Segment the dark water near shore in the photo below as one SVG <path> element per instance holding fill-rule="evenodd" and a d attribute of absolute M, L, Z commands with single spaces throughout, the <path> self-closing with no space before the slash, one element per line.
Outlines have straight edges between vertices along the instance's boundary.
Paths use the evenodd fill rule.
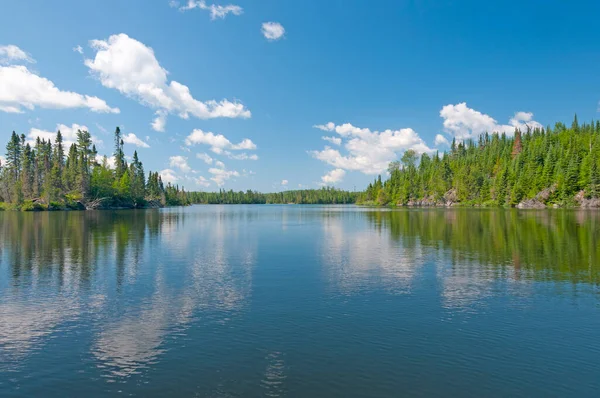
<path fill-rule="evenodd" d="M 600 395 L 600 211 L 539 211 L 450 209 L 384 211 L 351 207 L 289 206 L 196 206 L 161 210 L 98 212 L 0 213 L 0 396 L 45 397 L 120 395 L 124 396 L 295 397 L 486 396 L 557 396 L 596 397 Z"/>

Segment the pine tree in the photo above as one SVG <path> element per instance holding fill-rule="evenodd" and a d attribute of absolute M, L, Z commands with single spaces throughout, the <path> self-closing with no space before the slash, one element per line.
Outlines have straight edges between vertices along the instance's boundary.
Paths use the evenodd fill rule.
<path fill-rule="evenodd" d="M 21 162 L 22 168 L 20 178 L 21 176 L 21 186 L 22 194 L 24 198 L 32 198 L 34 191 L 34 170 L 35 160 L 33 152 L 28 142 L 24 147 L 22 153 L 22 157 Z"/>
<path fill-rule="evenodd" d="M 21 141 L 18 135 L 13 131 L 11 137 L 11 138 L 6 147 L 6 167 L 10 176 L 12 183 L 15 183 L 19 178 L 21 167 L 21 154 L 22 150 Z"/>
<path fill-rule="evenodd" d="M 78 162 L 76 184 L 77 182 L 77 189 L 81 194 L 84 199 L 88 196 L 90 186 L 91 164 L 91 135 L 86 131 L 77 130 L 77 148 L 79 157 Z"/>
<path fill-rule="evenodd" d="M 121 128 L 117 127 L 114 134 L 115 150 L 114 149 L 115 167 L 115 174 L 118 182 L 119 181 L 127 169 L 123 148 L 123 142 L 120 129 Z"/>

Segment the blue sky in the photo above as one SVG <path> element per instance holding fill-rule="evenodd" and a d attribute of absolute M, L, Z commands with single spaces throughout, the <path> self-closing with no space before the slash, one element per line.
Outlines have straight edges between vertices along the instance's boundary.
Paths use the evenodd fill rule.
<path fill-rule="evenodd" d="M 243 189 L 274 191 L 327 184 L 347 189 L 361 189 L 406 149 L 428 152 L 447 149 L 446 141 L 473 137 L 486 130 L 511 131 L 516 127 L 547 125 L 559 121 L 570 122 L 575 112 L 582 121 L 597 118 L 600 83 L 597 72 L 600 36 L 593 19 L 600 11 L 600 2 L 528 1 L 317 1 L 245 0 L 179 1 L 122 1 L 7 2 L 1 6 L 3 19 L 0 29 L 0 130 L 5 143 L 13 130 L 29 136 L 50 137 L 60 124 L 64 133 L 85 125 L 99 143 L 100 153 L 111 155 L 113 130 L 117 124 L 128 138 L 125 147 L 128 155 L 137 149 L 147 171 L 160 171 L 164 178 L 194 190 Z"/>

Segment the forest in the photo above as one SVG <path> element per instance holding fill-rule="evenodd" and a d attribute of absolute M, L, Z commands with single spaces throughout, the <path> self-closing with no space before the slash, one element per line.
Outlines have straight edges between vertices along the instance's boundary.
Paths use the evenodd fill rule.
<path fill-rule="evenodd" d="M 441 154 L 437 153 L 432 156 L 426 153 L 419 157 L 414 151 L 408 150 L 399 161 L 391 162 L 388 168 L 389 178 L 383 183 L 380 175 L 358 198 L 358 204 L 381 205 L 435 206 L 491 206 L 529 208 L 558 207 L 600 207 L 600 122 L 579 124 L 576 115 L 570 127 L 558 122 L 553 127 L 529 129 L 525 132 L 516 130 L 513 137 L 496 133 L 481 135 L 477 141 L 452 142 L 450 150 Z"/>
<path fill-rule="evenodd" d="M 22 210 L 26 211 L 49 210 L 68 210 L 160 207 L 199 204 L 347 204 L 356 202 L 357 194 L 331 188 L 290 191 L 266 194 L 253 191 L 186 192 L 183 188 L 169 183 L 165 186 L 158 172 L 149 172 L 147 176 L 136 151 L 128 165 L 124 152 L 121 132 L 118 126 L 114 134 L 114 164 L 110 164 L 107 157 L 99 157 L 90 133 L 86 131 L 77 131 L 77 141 L 66 150 L 60 130 L 53 141 L 38 138 L 33 142 L 28 141 L 25 135 L 19 135 L 13 132 L 6 148 L 6 164 L 0 164 L 0 210 Z"/>
<path fill-rule="evenodd" d="M 7 145 L 5 164 L 0 165 L 0 209 L 43 210 L 114 208 L 137 208 L 187 204 L 186 194 L 184 190 L 170 184 L 164 185 L 158 173 L 149 172 L 147 179 L 142 163 L 135 151 L 130 165 L 126 161 L 120 129 L 117 127 L 114 134 L 114 165 L 109 165 L 107 157 L 100 158 L 89 131 L 77 131 L 77 141 L 66 150 L 60 130 L 58 131 L 54 142 L 37 137 L 34 143 L 27 141 L 25 135 L 19 135 L 13 132 Z"/>
<path fill-rule="evenodd" d="M 324 187 L 320 189 L 293 190 L 276 193 L 262 193 L 249 190 L 245 192 L 238 192 L 221 190 L 218 192 L 188 192 L 187 196 L 191 203 L 200 204 L 352 204 L 356 202 L 359 193 L 344 191 L 329 187 Z"/>
<path fill-rule="evenodd" d="M 525 133 L 516 129 L 513 136 L 495 133 L 481 135 L 478 140 L 453 141 L 448 152 L 418 155 L 412 150 L 406 151 L 400 160 L 389 163 L 388 171 L 389 177 L 385 182 L 379 175 L 363 192 L 349 192 L 330 187 L 269 193 L 251 191 L 188 192 L 176 185 L 164 185 L 158 172 L 145 173 L 143 165 L 135 151 L 130 163 L 126 161 L 120 129 L 116 128 L 114 135 L 114 164 L 110 164 L 107 157 L 100 158 L 88 131 L 77 131 L 77 141 L 66 150 L 60 130 L 53 141 L 37 138 L 34 143 L 13 132 L 6 148 L 6 160 L 0 167 L 0 209 L 40 210 L 162 207 L 195 204 L 349 204 L 406 206 L 483 206 L 532 208 L 555 207 L 600 207 L 600 121 L 579 124 L 576 115 L 570 127 L 560 122 L 553 127 L 529 129 Z"/>

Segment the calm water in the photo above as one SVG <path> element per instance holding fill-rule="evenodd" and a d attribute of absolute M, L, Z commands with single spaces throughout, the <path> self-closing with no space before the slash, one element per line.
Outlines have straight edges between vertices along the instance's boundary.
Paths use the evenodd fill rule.
<path fill-rule="evenodd" d="M 0 396 L 103 396 L 113 393 L 128 396 L 272 397 L 509 396 L 600 396 L 600 212 L 568 211 L 422 210 L 379 211 L 352 207 L 283 206 L 196 206 L 188 208 L 114 212 L 0 213 Z"/>

